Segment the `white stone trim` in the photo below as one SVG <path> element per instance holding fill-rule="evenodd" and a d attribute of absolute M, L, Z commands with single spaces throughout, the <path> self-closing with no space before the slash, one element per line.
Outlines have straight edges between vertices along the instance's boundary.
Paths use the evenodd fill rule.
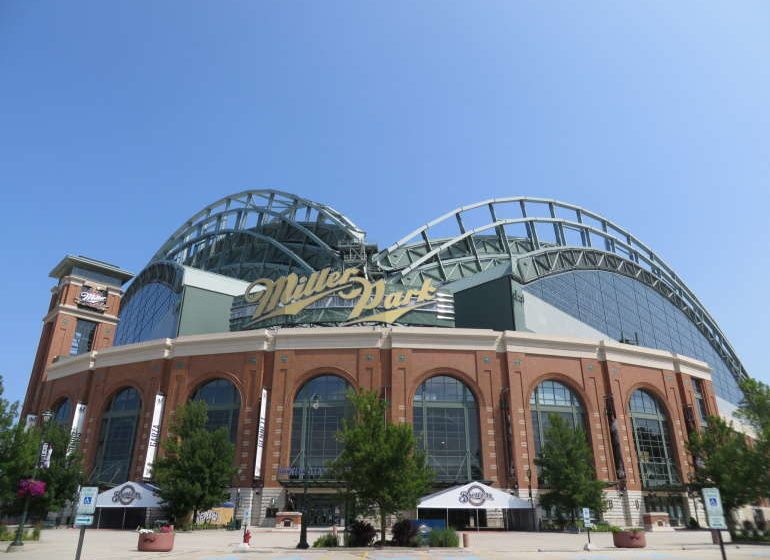
<path fill-rule="evenodd" d="M 485 329 L 445 328 L 419 327 L 401 327 L 395 326 L 388 329 L 383 329 L 383 337 L 389 339 L 389 344 L 385 343 L 383 347 L 400 348 L 455 350 L 489 351 L 494 352 L 499 351 L 501 332 Z"/>
<path fill-rule="evenodd" d="M 60 314 L 97 322 L 114 325 L 118 324 L 118 317 L 114 315 L 106 313 L 100 313 L 65 304 L 60 304 L 55 307 L 42 318 L 43 322 L 49 322 L 58 313 Z"/>
<path fill-rule="evenodd" d="M 389 329 L 374 327 L 358 327 L 327 327 L 279 329 L 273 332 L 273 337 L 271 350 L 317 349 L 388 348 L 387 342 Z"/>
<path fill-rule="evenodd" d="M 705 362 L 686 356 L 674 353 L 674 371 L 679 372 L 694 377 L 710 381 L 712 379 L 710 366 Z"/>
<path fill-rule="evenodd" d="M 87 371 L 92 370 L 94 366 L 94 361 L 96 354 L 95 350 L 94 352 L 85 353 L 74 356 L 61 357 L 57 362 L 50 365 L 47 369 L 46 380 L 52 380 Z"/>
<path fill-rule="evenodd" d="M 183 357 L 199 355 L 266 351 L 270 350 L 270 336 L 268 331 L 262 329 L 259 330 L 227 333 L 228 337 L 210 334 L 181 336 L 173 340 L 169 339 L 170 345 L 169 357 Z"/>
<path fill-rule="evenodd" d="M 674 371 L 674 356 L 671 352 L 632 345 L 624 344 L 607 340 L 602 340 L 599 344 L 600 348 L 599 359 L 603 361 L 611 361 L 626 364 L 640 366 L 653 369 L 662 369 Z"/>
<path fill-rule="evenodd" d="M 601 341 L 548 336 L 518 331 L 504 331 L 499 352 L 516 352 L 520 353 L 581 358 L 597 358 Z"/>
<path fill-rule="evenodd" d="M 91 353 L 91 362 L 65 360 L 49 367 L 49 373 L 61 377 L 79 372 L 74 369 L 76 364 L 84 370 L 159 359 L 225 353 L 323 349 L 411 349 L 486 351 L 498 353 L 510 352 L 537 355 L 595 359 L 601 361 L 611 361 L 648 368 L 682 373 L 704 379 L 710 379 L 708 365 L 695 359 L 664 351 L 609 341 L 552 337 L 526 332 L 420 327 L 400 327 L 352 326 L 348 327 L 329 327 L 273 329 L 181 336 L 175 339 L 162 339 L 141 343 L 113 347 Z"/>
<path fill-rule="evenodd" d="M 169 357 L 171 347 L 172 343 L 171 339 L 165 338 L 146 342 L 112 347 L 107 349 L 95 352 L 94 368 L 101 368 L 160 359 L 164 359 Z"/>

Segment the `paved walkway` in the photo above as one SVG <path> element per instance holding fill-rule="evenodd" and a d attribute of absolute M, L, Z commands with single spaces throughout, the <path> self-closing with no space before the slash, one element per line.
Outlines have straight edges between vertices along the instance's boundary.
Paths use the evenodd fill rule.
<path fill-rule="evenodd" d="M 670 559 L 721 560 L 719 548 L 711 543 L 710 533 L 703 531 L 647 534 L 648 548 L 639 550 L 619 550 L 612 547 L 612 539 L 609 533 L 591 534 L 595 549 L 585 553 L 582 548 L 586 541 L 585 535 L 513 532 L 493 532 L 469 533 L 472 545 L 467 549 L 338 549 L 298 551 L 294 548 L 298 539 L 298 531 L 265 530 L 253 529 L 252 550 L 245 553 L 236 552 L 236 548 L 240 540 L 240 533 L 221 530 L 200 531 L 177 534 L 174 551 L 170 553 L 141 553 L 136 550 L 137 534 L 129 531 L 87 530 L 82 560 L 152 560 L 157 559 L 232 560 L 254 560 L 258 558 L 290 560 L 324 560 L 341 559 L 392 560 L 445 559 L 450 560 L 557 559 L 604 560 L 666 560 Z M 56 560 L 74 558 L 79 531 L 72 529 L 53 529 L 44 531 L 40 543 L 26 543 L 22 550 L 12 555 L 20 560 Z M 727 545 L 727 559 L 732 560 L 770 558 L 770 546 Z M 309 530 L 308 539 L 311 544 L 322 532 Z"/>

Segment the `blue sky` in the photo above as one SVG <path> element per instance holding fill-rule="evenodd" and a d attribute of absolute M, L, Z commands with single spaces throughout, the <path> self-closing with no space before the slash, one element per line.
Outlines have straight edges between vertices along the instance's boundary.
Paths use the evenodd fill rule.
<path fill-rule="evenodd" d="M 525 195 L 554 198 L 582 205 L 623 225 L 660 253 L 689 285 L 721 325 L 752 375 L 770 381 L 764 353 L 768 328 L 767 206 L 770 201 L 770 4 L 763 2 L 427 2 L 89 1 L 6 0 L 0 3 L 0 196 L 5 266 L 1 277 L 0 366 L 10 398 L 22 399 L 53 282 L 46 274 L 67 253 L 89 255 L 138 272 L 164 240 L 195 211 L 222 196 L 250 188 L 274 187 L 329 204 L 352 218 L 381 248 L 452 208 L 490 197 Z"/>

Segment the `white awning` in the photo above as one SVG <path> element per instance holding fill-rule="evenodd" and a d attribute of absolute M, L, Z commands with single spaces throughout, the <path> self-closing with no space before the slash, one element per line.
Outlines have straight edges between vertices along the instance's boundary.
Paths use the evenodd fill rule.
<path fill-rule="evenodd" d="M 478 482 L 472 482 L 467 484 L 450 488 L 421 498 L 417 508 L 422 509 L 428 508 L 435 509 L 528 509 L 532 507 L 528 500 L 520 498 Z"/>
<path fill-rule="evenodd" d="M 103 508 L 157 508 L 161 507 L 161 499 L 156 493 L 157 487 L 147 483 L 141 482 L 133 482 L 129 481 L 118 486 L 100 493 L 97 498 L 96 506 Z"/>

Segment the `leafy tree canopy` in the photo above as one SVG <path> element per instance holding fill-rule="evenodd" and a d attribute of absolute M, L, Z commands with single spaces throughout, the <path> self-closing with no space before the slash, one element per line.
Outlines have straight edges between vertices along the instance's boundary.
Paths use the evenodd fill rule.
<path fill-rule="evenodd" d="M 726 515 L 730 521 L 730 513 L 737 508 L 754 502 L 762 496 L 762 481 L 765 477 L 766 468 L 763 464 L 757 450 L 747 440 L 746 436 L 737 432 L 726 421 L 719 417 L 708 417 L 706 429 L 690 435 L 688 447 L 695 459 L 696 467 L 693 477 L 693 483 L 699 487 L 715 487 L 719 488 Z"/>
<path fill-rule="evenodd" d="M 20 480 L 33 477 L 46 483 L 46 491 L 42 496 L 34 497 L 30 503 L 30 515 L 42 518 L 50 511 L 57 511 L 64 507 L 67 501 L 73 498 L 82 479 L 82 453 L 78 450 L 74 450 L 68 455 L 67 451 L 71 436 L 69 428 L 49 420 L 45 425 L 25 429 L 24 423 L 17 421 L 18 403 L 11 403 L 2 397 L 2 382 L 0 378 L 0 500 L 4 514 L 14 514 L 20 512 L 23 507 L 24 499 L 17 495 Z M 35 468 L 39 460 L 39 453 L 42 441 L 53 447 L 49 468 Z"/>
<path fill-rule="evenodd" d="M 418 448 L 411 425 L 403 423 L 396 424 L 386 421 L 387 402 L 377 396 L 377 392 L 364 390 L 357 392 L 350 390 L 347 395 L 354 408 L 353 419 L 344 422 L 343 428 L 338 436 L 343 446 L 342 454 L 330 465 L 329 473 L 335 478 L 345 483 L 349 492 L 361 509 L 370 512 L 377 509 L 380 515 L 382 535 L 384 540 L 386 516 L 402 510 L 415 508 L 421 496 L 427 493 L 434 478 L 433 471 L 427 466 L 424 453 Z"/>
<path fill-rule="evenodd" d="M 191 511 L 194 520 L 198 513 L 220 504 L 227 499 L 227 490 L 236 471 L 233 465 L 235 447 L 230 441 L 227 429 L 223 427 L 211 432 L 206 429 L 207 407 L 204 401 L 192 401 L 177 409 L 168 437 L 162 444 L 163 456 L 156 460 L 153 469 L 154 482 L 159 488 L 159 494 L 176 523 L 183 523 Z"/>
<path fill-rule="evenodd" d="M 596 479 L 592 455 L 585 432 L 580 429 L 574 430 L 567 422 L 557 415 L 551 415 L 549 419 L 550 425 L 544 435 L 545 441 L 540 454 L 535 461 L 540 469 L 540 477 L 543 486 L 549 490 L 543 493 L 539 503 L 545 508 L 555 508 L 557 514 L 560 519 L 568 518 L 574 520 L 579 508 L 588 507 L 595 513 L 601 513 L 604 509 L 602 491 L 606 485 L 603 481 Z"/>

